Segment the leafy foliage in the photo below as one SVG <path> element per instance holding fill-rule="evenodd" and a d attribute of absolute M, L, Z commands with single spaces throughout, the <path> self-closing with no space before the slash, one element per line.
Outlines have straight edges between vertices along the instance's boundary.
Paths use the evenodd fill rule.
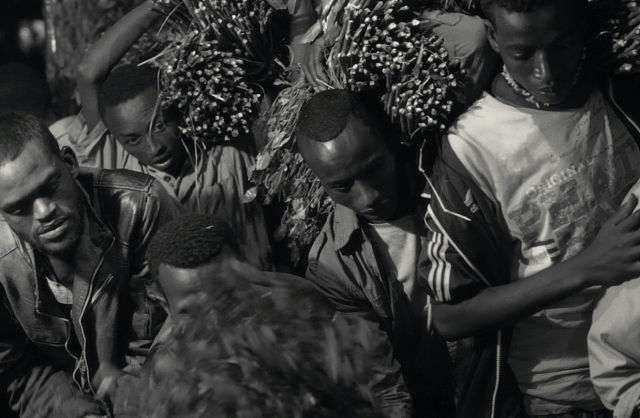
<path fill-rule="evenodd" d="M 130 389 L 140 391 L 141 407 L 138 416 L 159 418 L 196 417 L 379 417 L 371 388 L 376 369 L 373 353 L 369 349 L 369 331 L 355 319 L 338 318 L 332 322 L 324 301 L 306 286 L 297 286 L 303 280 L 291 277 L 276 288 L 258 286 L 236 280 L 216 283 L 192 302 L 197 307 L 194 317 L 178 317 L 169 336 L 153 358 L 151 369 L 144 373 L 140 387 Z"/>

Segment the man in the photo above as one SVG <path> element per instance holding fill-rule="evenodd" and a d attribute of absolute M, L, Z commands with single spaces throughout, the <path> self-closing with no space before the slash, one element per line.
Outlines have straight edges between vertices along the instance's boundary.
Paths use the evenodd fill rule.
<path fill-rule="evenodd" d="M 604 405 L 612 411 L 615 418 L 628 418 L 638 415 L 638 404 L 640 396 L 640 336 L 637 325 L 640 321 L 640 312 L 637 301 L 640 296 L 640 279 L 635 278 L 617 286 L 610 287 L 604 291 L 593 312 L 593 322 L 588 335 L 590 375 L 595 389 Z M 637 182 L 629 192 L 625 200 L 640 194 L 640 182 Z"/>
<path fill-rule="evenodd" d="M 74 154 L 67 148 L 60 150 L 57 143 L 44 124 L 32 116 L 15 112 L 0 115 L 0 284 L 2 327 L 0 334 L 0 381 L 11 408 L 23 417 L 81 417 L 108 414 L 100 388 L 107 382 L 114 381 L 145 357 L 150 343 L 164 320 L 165 312 L 150 298 L 148 268 L 144 256 L 149 240 L 158 227 L 179 213 L 176 204 L 158 183 L 148 176 L 123 171 L 79 170 Z"/>
<path fill-rule="evenodd" d="M 254 163 L 254 156 L 242 148 L 245 144 L 238 143 L 212 146 L 209 150 L 203 150 L 180 137 L 178 126 L 179 114 L 173 109 L 164 108 L 159 104 L 157 70 L 148 66 L 125 65 L 113 68 L 130 47 L 160 16 L 150 1 L 145 1 L 114 24 L 85 54 L 78 68 L 78 85 L 82 106 L 81 114 L 58 122 L 50 128 L 61 145 L 70 146 L 77 154 L 81 165 L 110 169 L 123 168 L 152 175 L 176 197 L 190 213 L 216 214 L 229 222 L 238 235 L 241 250 L 246 258 L 257 267 L 267 269 L 271 267 L 271 252 L 262 207 L 246 196 L 251 187 L 248 180 L 249 170 Z"/>
<path fill-rule="evenodd" d="M 486 93 L 452 127 L 431 172 L 430 203 L 426 221 L 431 231 L 429 245 L 424 247 L 421 279 L 427 282 L 436 301 L 432 310 L 435 328 L 447 339 L 474 338 L 459 344 L 455 370 L 460 394 L 459 415 L 472 417 L 527 416 L 596 417 L 609 415 L 595 394 L 589 376 L 586 340 L 598 285 L 614 285 L 638 275 L 640 265 L 637 261 L 640 216 L 632 213 L 636 200 L 620 207 L 624 195 L 640 174 L 640 155 L 636 141 L 640 137 L 628 116 L 639 107 L 629 106 L 633 84 L 617 79 L 601 90 L 583 54 L 587 38 L 587 2 L 579 0 L 530 1 L 490 0 L 482 2 L 490 44 L 501 56 L 505 66 Z"/>
<path fill-rule="evenodd" d="M 141 379 L 129 376 L 119 384 L 114 409 L 117 417 L 156 416 L 158 407 L 165 411 L 168 391 L 173 392 L 178 384 L 184 390 L 189 378 L 195 381 L 201 378 L 205 381 L 225 378 L 224 370 L 204 367 L 200 376 L 190 375 L 178 382 L 167 376 L 166 369 L 181 373 L 184 361 L 202 365 L 220 356 L 218 327 L 240 334 L 247 328 L 271 327 L 299 326 L 299 331 L 290 328 L 286 333 L 300 332 L 300 344 L 315 344 L 325 338 L 321 328 L 330 324 L 333 310 L 326 299 L 304 279 L 287 274 L 260 271 L 245 260 L 239 252 L 234 233 L 228 224 L 220 219 L 208 215 L 192 214 L 165 224 L 152 239 L 147 252 L 151 274 L 157 282 L 166 301 L 169 317 L 154 343 L 154 356 L 145 364 Z M 194 396 L 194 403 L 169 401 L 176 410 L 190 416 L 212 416 L 215 404 L 224 402 L 225 396 L 214 390 L 209 396 Z M 199 359 L 165 360 L 183 354 L 174 350 L 180 338 L 190 338 L 189 342 L 181 341 L 189 347 L 206 342 L 207 351 L 189 351 Z M 323 363 L 323 359 L 309 351 L 294 355 L 308 364 Z M 266 353 L 270 350 L 293 350 L 272 341 L 260 346 L 260 351 Z M 139 394 L 153 386 L 152 401 Z M 237 376 L 229 385 L 242 387 L 243 381 Z M 257 355 L 239 351 L 235 354 L 240 357 Z M 273 382 L 284 377 L 266 375 Z M 275 387 L 271 390 L 286 391 L 282 386 Z M 188 330 L 180 330 L 180 324 L 188 326 Z M 164 375 L 158 376 L 158 369 L 164 370 Z M 225 323 L 214 324 L 215 318 Z M 294 365 L 293 370 L 303 366 Z M 285 408 L 296 408 L 285 404 Z"/>
<path fill-rule="evenodd" d="M 364 106 L 365 101 L 344 90 L 327 90 L 312 97 L 302 108 L 296 131 L 298 146 L 303 157 L 336 205 L 310 251 L 307 278 L 317 285 L 336 307 L 339 316 L 355 316 L 365 318 L 369 328 L 377 330 L 380 374 L 375 390 L 389 416 L 399 417 L 412 416 L 451 416 L 448 380 L 448 359 L 444 343 L 430 333 L 426 290 L 416 282 L 418 255 L 426 235 L 419 213 L 420 199 L 418 195 L 417 170 L 409 158 L 403 158 L 395 133 L 384 114 Z"/>

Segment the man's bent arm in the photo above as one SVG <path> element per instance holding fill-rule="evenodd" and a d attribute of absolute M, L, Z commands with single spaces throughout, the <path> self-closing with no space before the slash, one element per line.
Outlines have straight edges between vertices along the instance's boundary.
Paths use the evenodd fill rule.
<path fill-rule="evenodd" d="M 113 67 L 121 58 L 131 46 L 153 23 L 160 14 L 154 9 L 151 1 L 147 0 L 124 16 L 110 28 L 92 45 L 88 48 L 78 66 L 77 71 L 77 81 L 82 107 L 82 113 L 90 130 L 97 125 L 100 119 L 98 103 L 98 92 L 101 84 Z"/>
<path fill-rule="evenodd" d="M 640 274 L 640 233 L 638 229 L 640 222 L 640 212 L 631 213 L 637 202 L 635 199 L 625 205 L 609 220 L 604 224 L 594 242 L 580 254 L 529 277 L 505 285 L 477 288 L 479 280 L 475 280 L 476 288 L 462 297 L 459 290 L 446 288 L 445 283 L 471 281 L 460 277 L 473 275 L 452 245 L 445 245 L 449 240 L 443 233 L 433 228 L 430 233 L 430 241 L 433 245 L 426 247 L 424 258 L 430 261 L 425 275 L 434 296 L 439 303 L 433 306 L 433 319 L 436 330 L 446 339 L 456 339 L 470 336 L 515 322 L 544 308 L 550 304 L 589 287 L 599 285 L 615 285 Z M 447 251 L 432 251 L 435 244 Z M 442 276 L 443 270 L 449 273 L 447 277 Z"/>

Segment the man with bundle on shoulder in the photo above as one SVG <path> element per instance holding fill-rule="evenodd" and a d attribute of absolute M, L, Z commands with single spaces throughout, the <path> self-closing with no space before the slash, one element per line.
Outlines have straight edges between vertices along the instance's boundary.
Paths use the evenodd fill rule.
<path fill-rule="evenodd" d="M 382 405 L 384 413 L 394 417 L 449 417 L 453 415 L 449 374 L 449 360 L 444 342 L 436 336 L 430 326 L 429 307 L 426 290 L 417 280 L 418 255 L 426 239 L 426 231 L 421 216 L 426 202 L 419 195 L 422 180 L 416 164 L 400 144 L 399 134 L 392 126 L 387 116 L 373 105 L 376 100 L 367 100 L 345 90 L 328 90 L 315 95 L 302 107 L 296 129 L 298 149 L 335 205 L 309 254 L 309 264 L 306 276 L 325 294 L 336 308 L 338 316 L 359 317 L 377 336 L 375 346 L 378 353 L 379 371 L 374 390 Z"/>
<path fill-rule="evenodd" d="M 267 269 L 272 267 L 271 250 L 262 205 L 245 197 L 251 186 L 248 179 L 250 169 L 256 161 L 245 141 L 213 145 L 205 151 L 181 136 L 178 126 L 180 115 L 176 108 L 162 106 L 159 95 L 158 69 L 150 66 L 129 64 L 116 66 L 121 58 L 134 43 L 162 15 L 155 8 L 152 1 L 147 0 L 124 16 L 103 34 L 85 53 L 78 67 L 77 81 L 82 107 L 80 114 L 56 122 L 50 129 L 60 144 L 71 147 L 78 157 L 80 165 L 111 169 L 127 169 L 151 175 L 161 184 L 184 206 L 188 213 L 214 214 L 226 220 L 237 233 L 241 252 L 255 267 Z"/>

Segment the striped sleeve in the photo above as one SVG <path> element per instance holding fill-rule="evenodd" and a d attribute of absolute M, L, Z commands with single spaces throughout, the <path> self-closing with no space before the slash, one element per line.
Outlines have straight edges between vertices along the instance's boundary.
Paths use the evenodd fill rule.
<path fill-rule="evenodd" d="M 455 247 L 449 237 L 427 220 L 428 232 L 426 245 L 423 246 L 419 264 L 419 279 L 425 282 L 431 296 L 436 303 L 455 303 L 469 298 L 487 286 L 472 269 Z"/>

